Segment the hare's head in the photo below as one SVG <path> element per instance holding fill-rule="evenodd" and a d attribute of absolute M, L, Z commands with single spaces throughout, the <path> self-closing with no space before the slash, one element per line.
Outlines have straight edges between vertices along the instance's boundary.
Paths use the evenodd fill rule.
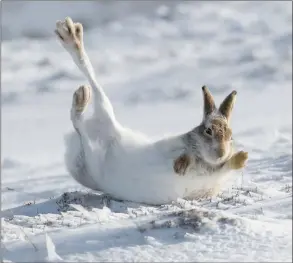
<path fill-rule="evenodd" d="M 232 137 L 232 130 L 230 126 L 230 120 L 233 107 L 236 97 L 236 91 L 232 91 L 224 100 L 221 104 L 219 108 L 216 107 L 213 97 L 205 85 L 202 88 L 203 93 L 204 105 L 204 114 L 202 123 L 192 132 L 191 136 L 196 136 L 196 144 L 197 152 L 203 160 L 213 165 L 219 164 L 225 161 L 230 157 L 233 152 Z"/>

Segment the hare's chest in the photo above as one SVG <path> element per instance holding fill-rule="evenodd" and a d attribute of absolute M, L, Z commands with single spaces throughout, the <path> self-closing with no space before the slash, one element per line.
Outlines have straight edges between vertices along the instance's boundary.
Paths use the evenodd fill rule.
<path fill-rule="evenodd" d="M 204 177 L 209 176 L 209 177 L 213 175 L 214 174 L 216 169 L 213 167 L 209 166 L 206 164 L 202 162 L 197 162 L 191 167 L 190 172 L 191 176 L 194 177 Z"/>

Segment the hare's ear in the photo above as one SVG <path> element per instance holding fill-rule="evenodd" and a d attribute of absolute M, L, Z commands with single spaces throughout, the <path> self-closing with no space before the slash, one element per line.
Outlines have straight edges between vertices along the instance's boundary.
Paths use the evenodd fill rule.
<path fill-rule="evenodd" d="M 219 112 L 224 116 L 225 116 L 228 121 L 230 120 L 231 114 L 236 98 L 236 94 L 238 93 L 234 90 L 229 94 L 221 104 L 219 108 Z"/>
<path fill-rule="evenodd" d="M 203 86 L 202 89 L 203 93 L 204 105 L 204 117 L 205 117 L 212 113 L 215 109 L 216 108 L 214 100 L 211 94 L 206 86 Z"/>

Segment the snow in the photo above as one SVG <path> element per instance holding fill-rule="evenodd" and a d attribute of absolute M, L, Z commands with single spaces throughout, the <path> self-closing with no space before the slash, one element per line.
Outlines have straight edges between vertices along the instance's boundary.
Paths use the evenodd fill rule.
<path fill-rule="evenodd" d="M 2 2 L 2 94 L 2 160 L 2 248 L 4 262 L 26 262 L 63 261 L 67 262 L 130 261 L 239 261 L 292 261 L 292 31 L 292 2 L 173 2 L 169 4 L 149 1 L 120 2 L 106 4 L 101 2 L 43 2 L 21 2 L 21 8 L 14 2 Z M 233 89 L 239 91 L 232 118 L 233 136 L 237 144 L 237 149 L 249 151 L 249 160 L 246 168 L 236 176 L 220 195 L 209 200 L 189 201 L 179 200 L 169 205 L 151 206 L 117 200 L 88 190 L 77 184 L 66 171 L 63 158 L 64 150 L 63 136 L 72 128 L 69 115 L 73 91 L 85 81 L 71 59 L 56 40 L 53 34 L 56 20 L 70 16 L 86 25 L 85 44 L 101 84 L 112 102 L 116 114 L 121 123 L 154 138 L 185 132 L 200 123 L 202 115 L 202 102 L 201 85 L 208 85 L 218 104 Z"/>

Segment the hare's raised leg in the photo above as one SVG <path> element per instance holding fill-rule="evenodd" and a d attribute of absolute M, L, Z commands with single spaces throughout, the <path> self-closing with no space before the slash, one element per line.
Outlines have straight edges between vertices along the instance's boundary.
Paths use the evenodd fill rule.
<path fill-rule="evenodd" d="M 173 166 L 174 172 L 181 176 L 185 175 L 187 170 L 189 167 L 191 163 L 191 158 L 190 156 L 186 154 L 183 154 L 178 157 L 178 158 L 174 160 Z"/>
<path fill-rule="evenodd" d="M 89 102 L 91 95 L 90 89 L 88 86 L 82 85 L 84 86 L 81 86 L 74 92 L 72 101 L 72 105 L 70 115 L 72 123 L 77 133 L 81 134 L 82 137 L 86 137 L 86 131 L 84 127 L 83 118 L 83 114 Z"/>
<path fill-rule="evenodd" d="M 94 108 L 93 117 L 94 121 L 91 124 L 95 123 L 96 129 L 98 133 L 106 134 L 110 136 L 115 132 L 117 123 L 114 115 L 113 108 L 108 98 L 104 92 L 101 86 L 97 83 L 94 71 L 91 63 L 86 53 L 83 42 L 83 26 L 79 23 L 73 23 L 72 19 L 68 17 L 63 21 L 57 21 L 55 33 L 57 34 L 59 40 L 63 46 L 69 53 L 80 70 L 85 76 L 88 80 L 92 88 L 92 99 Z"/>
<path fill-rule="evenodd" d="M 87 161 L 92 153 L 90 141 L 87 135 L 86 130 L 85 124 L 83 118 L 83 113 L 89 101 L 90 97 L 90 88 L 86 86 L 82 86 L 75 91 L 73 96 L 71 112 L 70 111 L 71 119 L 72 123 L 75 129 L 76 133 L 71 136 L 67 146 L 68 147 L 67 151 L 65 155 L 65 160 L 69 171 L 74 179 L 84 186 L 90 188 L 94 190 L 98 190 L 96 184 L 88 172 L 87 167 Z"/>
<path fill-rule="evenodd" d="M 238 151 L 240 152 L 235 153 L 226 163 L 224 167 L 227 169 L 234 170 L 236 170 L 244 168 L 246 164 L 248 157 L 248 153 L 243 151 Z"/>
<path fill-rule="evenodd" d="M 248 159 L 248 153 L 243 151 L 239 151 L 239 152 L 234 153 L 231 158 L 221 165 L 220 171 L 227 172 L 234 170 L 239 170 L 244 168 Z"/>

